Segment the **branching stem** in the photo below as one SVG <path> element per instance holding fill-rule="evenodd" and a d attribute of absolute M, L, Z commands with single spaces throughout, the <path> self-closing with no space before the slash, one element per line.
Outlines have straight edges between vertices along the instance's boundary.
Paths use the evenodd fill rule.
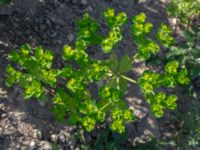
<path fill-rule="evenodd" d="M 102 111 L 103 110 L 107 107 L 113 102 L 110 101 L 104 105 L 100 110 Z"/>
<path fill-rule="evenodd" d="M 122 75 L 121 76 L 122 78 L 126 80 L 135 84 L 138 83 L 136 81 L 126 76 Z"/>

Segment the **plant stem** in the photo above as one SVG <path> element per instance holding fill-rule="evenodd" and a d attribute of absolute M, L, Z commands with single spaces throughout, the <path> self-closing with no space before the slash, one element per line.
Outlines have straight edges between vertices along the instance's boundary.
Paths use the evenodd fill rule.
<path fill-rule="evenodd" d="M 137 59 L 137 54 L 135 54 L 132 59 L 132 63 L 134 64 L 136 57 Z"/>
<path fill-rule="evenodd" d="M 135 84 L 136 84 L 136 81 L 126 76 L 122 75 L 121 76 L 122 78 L 126 80 Z"/>
<path fill-rule="evenodd" d="M 103 106 L 100 110 L 102 111 L 103 110 L 113 102 L 109 101 L 108 103 Z"/>

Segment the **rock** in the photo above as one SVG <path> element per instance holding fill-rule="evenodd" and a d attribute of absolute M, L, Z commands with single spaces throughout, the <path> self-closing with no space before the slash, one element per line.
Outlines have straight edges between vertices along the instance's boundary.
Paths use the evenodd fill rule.
<path fill-rule="evenodd" d="M 62 40 L 60 39 L 59 39 L 55 42 L 59 45 L 63 44 L 62 43 Z"/>
<path fill-rule="evenodd" d="M 93 12 L 93 10 L 92 6 L 89 6 L 83 10 L 86 12 Z"/>
<path fill-rule="evenodd" d="M 15 0 L 14 3 L 14 7 L 17 9 L 18 8 L 22 10 L 27 10 L 25 11 L 30 10 L 33 15 L 36 13 L 37 6 L 38 2 L 37 0 Z"/>
<path fill-rule="evenodd" d="M 46 27 L 44 24 L 41 24 L 39 27 L 41 31 L 45 31 Z"/>
<path fill-rule="evenodd" d="M 0 15 L 12 15 L 15 9 L 9 5 L 5 7 L 6 6 L 1 5 L 3 6 L 0 6 Z"/>
<path fill-rule="evenodd" d="M 34 149 L 36 149 L 37 146 L 35 141 L 31 141 L 29 145 L 31 150 Z"/>
<path fill-rule="evenodd" d="M 42 133 L 39 129 L 37 133 L 38 139 L 42 139 Z"/>
<path fill-rule="evenodd" d="M 81 0 L 81 4 L 85 5 L 89 2 L 87 0 Z"/>
<path fill-rule="evenodd" d="M 48 142 L 42 142 L 42 144 L 41 149 L 48 150 L 52 150 L 52 147 L 50 143 Z"/>
<path fill-rule="evenodd" d="M 154 1 L 152 0 L 138 0 L 138 3 L 144 3 L 149 4 Z"/>
<path fill-rule="evenodd" d="M 17 148 L 15 149 L 20 149 L 21 145 L 19 144 L 18 143 L 15 147 Z"/>
<path fill-rule="evenodd" d="M 49 36 L 52 38 L 55 38 L 57 36 L 57 32 L 56 31 L 54 32 L 49 32 Z"/>
<path fill-rule="evenodd" d="M 78 0 L 72 0 L 72 4 L 77 4 L 78 2 Z"/>
<path fill-rule="evenodd" d="M 46 16 L 53 22 L 60 25 L 65 25 L 66 24 L 64 20 L 62 19 L 64 18 L 59 17 L 61 16 L 55 13 L 51 13 Z"/>
<path fill-rule="evenodd" d="M 59 135 L 59 139 L 63 144 L 66 140 L 65 135 L 64 134 L 60 134 L 62 135 Z"/>
<path fill-rule="evenodd" d="M 6 118 L 7 114 L 5 113 L 1 114 L 2 119 L 3 118 Z"/>
<path fill-rule="evenodd" d="M 19 112 L 15 114 L 16 118 L 21 121 L 25 120 L 27 118 L 27 114 L 24 112 Z"/>
<path fill-rule="evenodd" d="M 72 42 L 74 38 L 74 35 L 73 34 L 69 34 L 67 37 L 70 43 L 71 42 Z"/>
<path fill-rule="evenodd" d="M 36 139 L 42 139 L 42 132 L 36 129 L 35 129 L 33 133 L 32 137 Z"/>
<path fill-rule="evenodd" d="M 58 139 L 58 136 L 56 134 L 52 134 L 51 137 L 51 141 L 55 143 L 57 143 Z"/>
<path fill-rule="evenodd" d="M 4 129 L 0 128 L 0 138 L 3 134 L 3 130 Z"/>

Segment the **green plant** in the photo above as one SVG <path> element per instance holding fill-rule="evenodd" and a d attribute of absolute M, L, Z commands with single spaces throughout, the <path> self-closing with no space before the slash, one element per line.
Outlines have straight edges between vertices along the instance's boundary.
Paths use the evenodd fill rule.
<path fill-rule="evenodd" d="M 191 80 L 195 80 L 196 78 L 200 76 L 200 48 L 198 44 L 200 41 L 200 28 L 196 26 L 192 26 L 191 30 L 183 30 L 185 41 L 184 43 L 180 44 L 177 46 L 171 46 L 169 51 L 167 52 L 166 57 L 165 59 L 168 61 L 176 59 L 178 61 L 179 61 L 181 66 L 185 66 L 187 69 Z M 195 89 L 191 86 L 189 86 L 189 94 L 194 97 L 197 97 L 198 94 L 194 91 L 199 89 Z"/>
<path fill-rule="evenodd" d="M 195 149 L 199 147 L 200 145 L 200 122 L 199 111 L 200 113 L 199 101 L 197 100 L 192 100 L 188 106 L 189 106 L 186 111 L 184 110 L 183 112 L 179 113 L 176 114 L 177 123 L 178 127 L 173 130 L 174 137 L 173 141 L 174 140 L 177 149 Z"/>
<path fill-rule="evenodd" d="M 170 0 L 168 6 L 168 13 L 170 16 L 179 18 L 183 23 L 190 23 L 191 19 L 191 18 L 198 17 L 200 14 L 200 1 L 198 0 Z"/>
<path fill-rule="evenodd" d="M 187 76 L 187 70 L 180 67 L 178 61 L 172 61 L 166 64 L 164 73 L 159 74 L 149 70 L 144 72 L 137 81 L 126 76 L 126 73 L 130 72 L 135 59 L 145 60 L 159 51 L 159 45 L 147 36 L 150 32 L 152 27 L 152 23 L 145 23 L 147 17 L 142 13 L 133 17 L 131 30 L 134 40 L 138 47 L 138 51 L 132 59 L 127 54 L 119 59 L 114 52 L 116 45 L 122 40 L 123 34 L 123 26 L 128 20 L 126 13 L 121 13 L 115 14 L 114 9 L 109 8 L 104 13 L 105 20 L 107 25 L 110 29 L 108 36 L 105 37 L 99 33 L 99 27 L 98 23 L 91 19 L 87 13 L 83 17 L 77 21 L 77 39 L 73 48 L 66 44 L 63 49 L 63 53 L 62 57 L 66 62 L 65 67 L 58 69 L 52 67 L 54 57 L 52 51 L 48 50 L 44 51 L 41 47 L 32 50 L 30 46 L 26 44 L 20 47 L 19 51 L 13 51 L 8 55 L 8 59 L 18 64 L 14 67 L 9 65 L 6 70 L 7 79 L 5 84 L 9 87 L 17 83 L 24 89 L 24 94 L 25 100 L 34 97 L 43 100 L 47 99 L 50 89 L 54 89 L 55 93 L 52 98 L 53 106 L 52 110 L 55 114 L 57 119 L 62 122 L 66 118 L 69 125 L 80 124 L 88 131 L 92 131 L 99 123 L 109 122 L 111 130 L 121 133 L 125 133 L 125 123 L 131 122 L 136 119 L 132 110 L 129 109 L 124 99 L 125 92 L 127 91 L 127 86 L 128 82 L 138 84 L 151 107 L 151 111 L 157 117 L 162 117 L 164 109 L 175 109 L 177 97 L 174 95 L 169 95 L 160 91 L 160 87 L 174 88 L 178 84 L 186 84 L 190 81 Z M 110 58 L 106 60 L 93 60 L 87 53 L 86 48 L 93 45 L 100 45 L 104 53 L 111 53 Z M 167 47 L 173 40 L 170 36 L 171 31 L 163 24 L 158 33 L 158 39 Z M 98 85 L 99 89 L 98 94 L 98 101 L 92 97 L 90 89 L 87 87 L 92 83 Z M 100 83 L 104 83 L 102 86 Z"/>
<path fill-rule="evenodd" d="M 12 0 L 0 0 L 0 4 L 10 3 Z"/>

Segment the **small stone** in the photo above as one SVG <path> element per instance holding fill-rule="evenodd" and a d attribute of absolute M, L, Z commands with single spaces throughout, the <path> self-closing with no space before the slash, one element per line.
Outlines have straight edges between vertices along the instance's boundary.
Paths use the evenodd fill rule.
<path fill-rule="evenodd" d="M 0 138 L 3 134 L 3 130 L 4 129 L 0 128 Z"/>
<path fill-rule="evenodd" d="M 6 118 L 7 114 L 5 113 L 1 114 L 2 119 L 3 118 Z"/>
<path fill-rule="evenodd" d="M 78 2 L 78 0 L 72 0 L 72 4 L 77 4 Z"/>
<path fill-rule="evenodd" d="M 40 30 L 44 31 L 46 28 L 46 26 L 42 24 L 39 26 Z"/>
<path fill-rule="evenodd" d="M 62 133 L 59 137 L 59 138 L 62 143 L 64 143 L 66 139 L 64 135 Z"/>
<path fill-rule="evenodd" d="M 42 132 L 38 130 L 37 134 L 38 138 L 38 139 L 42 139 Z"/>
<path fill-rule="evenodd" d="M 60 15 L 53 13 L 51 13 L 46 16 L 53 22 L 59 25 L 65 25 L 66 24 L 62 17 Z"/>
<path fill-rule="evenodd" d="M 17 148 L 15 149 L 20 149 L 21 145 L 19 144 L 18 143 L 15 147 Z"/>
<path fill-rule="evenodd" d="M 60 39 L 55 42 L 60 45 L 62 44 L 62 40 Z"/>
<path fill-rule="evenodd" d="M 81 0 L 81 4 L 86 5 L 88 3 L 87 0 Z"/>
<path fill-rule="evenodd" d="M 149 4 L 154 1 L 152 0 L 139 0 L 138 3 L 144 3 Z"/>
<path fill-rule="evenodd" d="M 55 143 L 58 141 L 58 136 L 54 134 L 52 134 L 51 137 L 51 141 Z"/>
<path fill-rule="evenodd" d="M 35 149 L 36 147 L 36 142 L 35 141 L 31 141 L 29 147 L 30 145 L 30 149 Z"/>
<path fill-rule="evenodd" d="M 42 139 L 42 132 L 38 130 L 34 130 L 33 135 L 32 134 L 33 138 L 39 139 Z"/>
<path fill-rule="evenodd" d="M 56 37 L 57 33 L 58 32 L 52 32 L 54 33 L 49 33 L 49 36 L 52 38 Z"/>
<path fill-rule="evenodd" d="M 47 142 L 46 141 L 43 145 L 42 149 L 47 150 L 52 150 L 52 147 L 50 143 Z"/>
<path fill-rule="evenodd" d="M 27 118 L 27 114 L 23 112 L 18 112 L 20 113 L 16 113 L 15 115 L 17 119 L 21 121 L 26 119 Z"/>
<path fill-rule="evenodd" d="M 74 38 L 74 35 L 73 34 L 69 34 L 67 37 L 70 43 L 71 42 L 72 42 Z"/>
<path fill-rule="evenodd" d="M 93 10 L 92 6 L 89 6 L 83 10 L 86 12 L 93 12 Z"/>

